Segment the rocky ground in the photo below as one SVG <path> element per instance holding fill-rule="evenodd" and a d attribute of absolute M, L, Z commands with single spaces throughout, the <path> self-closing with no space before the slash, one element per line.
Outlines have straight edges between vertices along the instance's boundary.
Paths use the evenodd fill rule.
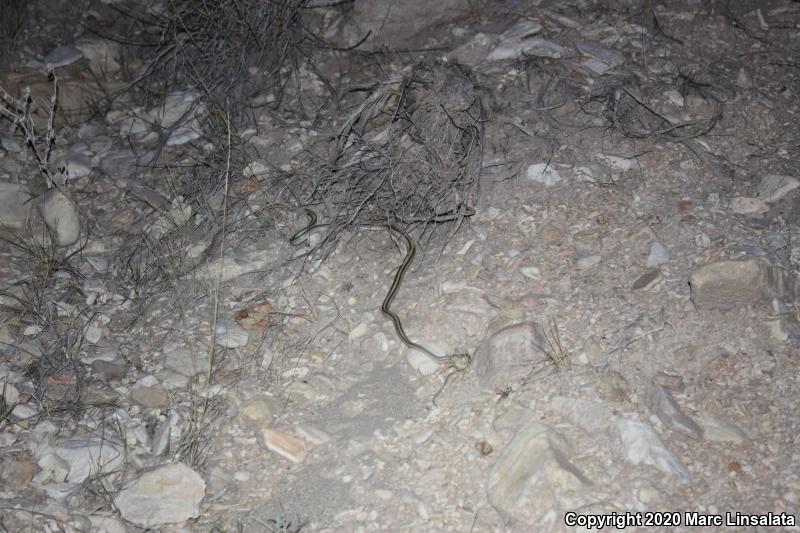
<path fill-rule="evenodd" d="M 29 86 L 37 108 L 30 123 L 21 110 L 0 124 L 0 394 L 0 523 L 4 531 L 584 531 L 596 517 L 652 521 L 638 530 L 711 531 L 700 516 L 744 515 L 729 531 L 796 531 L 800 510 L 800 335 L 796 282 L 800 256 L 799 3 L 787 0 L 725 2 L 688 0 L 606 2 L 537 0 L 417 2 L 309 3 L 319 35 L 337 46 L 317 51 L 315 69 L 298 67 L 309 94 L 289 93 L 280 112 L 254 107 L 255 127 L 239 132 L 253 159 L 214 193 L 188 193 L 177 175 L 226 139 L 202 129 L 209 112 L 193 90 L 172 92 L 156 107 L 125 93 L 145 63 L 125 60 L 124 45 L 89 31 L 115 22 L 115 2 L 63 4 L 0 2 L 7 22 L 12 9 L 28 10 L 4 54 L 0 86 L 15 99 Z M 322 102 L 327 75 L 343 87 L 367 84 L 376 67 L 388 81 L 418 71 L 447 72 L 456 63 L 470 70 L 487 112 L 481 119 L 480 188 L 471 215 L 454 218 L 426 234 L 392 304 L 410 337 L 441 353 L 468 352 L 472 364 L 458 369 L 405 346 L 380 308 L 406 250 L 390 231 L 347 231 L 328 254 L 303 255 L 321 236 L 315 231 L 299 247 L 288 242 L 309 223 L 302 206 L 275 201 L 270 175 L 312 175 L 305 156 L 338 129 L 359 100 L 329 116 L 297 107 Z M 47 127 L 53 84 L 44 71 L 55 70 L 60 100 L 52 127 Z M 250 99 L 268 103 L 277 97 L 267 89 Z M 202 219 L 220 222 L 214 233 Z"/>

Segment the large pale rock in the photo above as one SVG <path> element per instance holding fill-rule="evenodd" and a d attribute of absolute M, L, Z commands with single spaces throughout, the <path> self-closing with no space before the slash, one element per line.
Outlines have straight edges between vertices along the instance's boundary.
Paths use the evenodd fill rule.
<path fill-rule="evenodd" d="M 205 482 L 200 475 L 184 464 L 178 463 L 163 466 L 144 474 L 129 487 L 121 491 L 114 501 L 123 518 L 143 528 L 156 528 L 166 524 L 179 524 L 200 515 L 200 505 L 205 493 Z"/>
<path fill-rule="evenodd" d="M 794 282 L 790 273 L 773 265 L 766 259 L 760 257 L 737 261 L 719 261 L 707 264 L 699 268 L 692 273 L 689 280 L 692 301 L 700 309 L 729 309 L 739 306 L 745 306 L 777 298 L 791 301 L 795 296 Z"/>
<path fill-rule="evenodd" d="M 541 525 L 543 520 L 555 510 L 557 515 L 562 515 L 564 511 L 581 507 L 591 502 L 588 490 L 592 483 L 570 460 L 572 453 L 571 447 L 561 434 L 545 425 L 533 422 L 522 428 L 508 445 L 490 472 L 487 485 L 487 494 L 490 504 L 508 521 L 516 521 L 531 525 Z"/>
<path fill-rule="evenodd" d="M 109 439 L 89 438 L 73 438 L 52 447 L 42 445 L 36 453 L 41 466 L 55 461 L 63 466 L 63 474 L 56 474 L 52 481 L 60 482 L 80 483 L 94 475 L 111 472 L 123 465 L 124 455 L 121 445 Z"/>
<path fill-rule="evenodd" d="M 662 386 L 655 386 L 650 393 L 648 397 L 648 405 L 650 409 L 661 421 L 666 426 L 681 432 L 694 439 L 701 439 L 703 436 L 703 430 L 695 421 L 684 412 L 669 390 Z"/>
<path fill-rule="evenodd" d="M 496 332 L 478 351 L 475 357 L 475 369 L 483 387 L 499 389 L 511 383 L 522 381 L 530 372 L 532 364 L 543 359 L 544 355 L 543 350 L 547 349 L 548 343 L 541 325 L 535 322 L 528 321 L 510 325 Z"/>
<path fill-rule="evenodd" d="M 652 427 L 646 423 L 627 417 L 620 416 L 615 419 L 613 427 L 613 433 L 618 445 L 615 449 L 627 462 L 636 465 L 645 465 L 652 466 L 666 473 L 674 475 L 687 482 L 692 476 L 687 467 L 681 463 L 665 445 Z"/>
<path fill-rule="evenodd" d="M 40 210 L 43 218 L 47 226 L 55 235 L 58 246 L 70 246 L 76 243 L 80 237 L 80 233 L 81 227 L 77 209 L 74 203 L 63 193 L 57 189 L 52 189 L 41 196 Z"/>

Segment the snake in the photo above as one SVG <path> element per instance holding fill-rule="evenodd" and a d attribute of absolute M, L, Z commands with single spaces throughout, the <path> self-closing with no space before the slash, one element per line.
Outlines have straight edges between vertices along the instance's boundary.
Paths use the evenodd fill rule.
<path fill-rule="evenodd" d="M 395 273 L 392 283 L 382 303 L 381 308 L 382 313 L 390 319 L 397 335 L 406 346 L 426 354 L 434 360 L 444 362 L 447 374 L 443 384 L 433 397 L 432 401 L 436 406 L 436 400 L 455 374 L 464 372 L 471 365 L 472 357 L 469 353 L 456 353 L 445 355 L 438 355 L 428 348 L 410 339 L 405 331 L 400 318 L 390 307 L 400 289 L 406 272 L 415 258 L 417 249 L 416 244 L 409 234 L 396 224 L 391 222 L 383 223 L 359 224 L 361 228 L 386 229 L 402 238 L 406 245 L 406 252 L 402 262 Z M 309 219 L 309 223 L 290 238 L 289 242 L 293 245 L 299 245 L 311 231 L 331 225 L 326 223 L 317 224 L 317 216 L 313 210 L 306 208 L 306 213 Z M 431 221 L 437 222 L 454 219 L 458 214 L 441 215 Z M 459 209 L 460 216 L 471 216 L 475 211 L 465 205 L 465 209 Z"/>

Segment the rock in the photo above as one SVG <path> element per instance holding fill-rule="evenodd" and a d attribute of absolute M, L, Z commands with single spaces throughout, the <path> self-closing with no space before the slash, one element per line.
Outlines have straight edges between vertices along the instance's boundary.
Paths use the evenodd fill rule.
<path fill-rule="evenodd" d="M 180 462 L 163 466 L 142 475 L 129 487 L 121 491 L 116 497 L 114 502 L 123 518 L 143 528 L 157 528 L 167 524 L 180 524 L 189 519 L 198 517 L 200 513 L 200 504 L 205 494 L 205 481 L 193 470 Z"/>
<path fill-rule="evenodd" d="M 505 327 L 493 334 L 488 341 L 481 346 L 475 356 L 475 371 L 483 387 L 499 390 L 508 385 L 523 381 L 529 374 L 533 363 L 541 360 L 545 357 L 543 352 L 548 346 L 542 326 L 535 322 L 522 322 Z"/>
<path fill-rule="evenodd" d="M 112 472 L 121 466 L 125 459 L 122 445 L 109 438 L 85 437 L 87 438 L 72 438 L 52 447 L 44 445 L 37 451 L 40 466 L 47 464 L 52 472 L 52 465 L 60 463 L 59 469 L 66 465 L 66 471 L 58 470 L 64 474 L 56 474 L 52 479 L 57 482 L 81 483 L 91 476 Z M 56 456 L 59 460 L 54 460 L 50 455 Z"/>
<path fill-rule="evenodd" d="M 20 229 L 24 226 L 29 209 L 30 193 L 25 185 L 13 183 L 0 182 L 0 226 L 5 226 L 12 229 Z"/>
<path fill-rule="evenodd" d="M 151 387 L 142 387 L 133 389 L 131 393 L 131 398 L 134 402 L 147 408 L 154 408 L 158 409 L 167 407 L 169 403 L 166 391 L 159 384 Z"/>
<path fill-rule="evenodd" d="M 83 55 L 80 50 L 72 46 L 60 46 L 48 53 L 44 60 L 45 64 L 45 69 L 48 71 L 61 67 L 69 65 L 81 59 Z"/>
<path fill-rule="evenodd" d="M 694 439 L 701 439 L 703 435 L 703 430 L 687 415 L 683 411 L 669 390 L 661 386 L 654 386 L 650 394 L 647 399 L 649 408 L 661 421 L 666 426 L 683 433 Z"/>
<path fill-rule="evenodd" d="M 582 270 L 586 270 L 600 263 L 603 257 L 599 255 L 591 255 L 589 256 L 585 256 L 580 258 L 576 261 L 576 265 L 578 269 Z"/>
<path fill-rule="evenodd" d="M 612 419 L 612 412 L 603 404 L 599 402 L 577 398 L 566 397 L 562 396 L 555 396 L 550 400 L 549 405 L 550 409 L 571 422 L 573 424 L 590 433 L 594 434 L 603 431 L 611 425 Z"/>
<path fill-rule="evenodd" d="M 66 179 L 71 180 L 85 177 L 91 175 L 95 165 L 90 152 L 80 151 L 68 153 L 61 161 L 61 164 L 66 167 Z"/>
<path fill-rule="evenodd" d="M 5 491 L 19 492 L 27 488 L 38 468 L 38 464 L 26 455 L 12 454 L 7 454 L 0 465 L 0 477 Z"/>
<path fill-rule="evenodd" d="M 279 412 L 281 408 L 281 401 L 272 396 L 262 396 L 260 397 L 251 399 L 243 402 L 239 408 L 239 413 L 246 419 L 251 422 L 262 424 L 271 421 L 275 414 Z"/>
<path fill-rule="evenodd" d="M 143 119 L 146 124 L 159 124 L 162 129 L 170 131 L 166 142 L 167 146 L 178 146 L 199 139 L 202 135 L 202 130 L 199 120 L 206 114 L 204 105 L 198 101 L 197 97 L 191 90 L 168 93 L 162 105 L 149 111 Z"/>
<path fill-rule="evenodd" d="M 276 453 L 296 464 L 300 463 L 305 459 L 306 453 L 306 448 L 304 443 L 299 439 L 291 435 L 269 428 L 261 429 L 260 436 L 261 444 L 267 449 Z"/>
<path fill-rule="evenodd" d="M 105 78 L 109 75 L 114 74 L 120 70 L 120 64 L 116 61 L 120 53 L 120 44 L 106 39 L 88 39 L 76 43 L 75 46 L 89 62 L 90 68 L 95 75 Z"/>
<path fill-rule="evenodd" d="M 758 199 L 768 204 L 776 202 L 780 200 L 789 193 L 800 186 L 800 181 L 792 177 L 783 175 L 768 175 L 763 177 L 757 189 Z"/>
<path fill-rule="evenodd" d="M 271 314 L 273 311 L 273 305 L 267 300 L 262 301 L 248 306 L 236 312 L 235 317 L 236 322 L 243 328 L 250 331 L 262 332 L 271 324 Z"/>
<path fill-rule="evenodd" d="M 551 186 L 560 181 L 562 178 L 558 171 L 548 164 L 546 163 L 536 163 L 528 166 L 526 174 L 527 179 L 543 184 L 547 187 Z"/>
<path fill-rule="evenodd" d="M 96 359 L 90 364 L 93 371 L 101 376 L 106 381 L 120 381 L 124 378 L 128 371 L 128 366 L 124 361 L 116 362 L 111 362 L 100 359 Z"/>
<path fill-rule="evenodd" d="M 789 273 L 780 268 L 774 266 L 764 258 L 751 258 L 740 261 L 718 261 L 704 265 L 693 272 L 689 279 L 692 300 L 699 309 L 706 310 L 714 309 L 727 310 L 742 305 L 746 306 L 775 298 L 790 301 L 794 299 L 794 283 Z"/>
<path fill-rule="evenodd" d="M 0 399 L 6 407 L 10 407 L 16 405 L 19 401 L 20 396 L 17 388 L 13 384 L 9 383 L 5 380 L 0 380 Z"/>
<path fill-rule="evenodd" d="M 563 436 L 547 426 L 534 422 L 522 428 L 503 451 L 489 474 L 487 485 L 488 502 L 508 521 L 515 520 L 541 528 L 543 520 L 552 510 L 578 508 L 587 504 L 586 493 L 592 482 L 569 461 L 573 451 Z"/>
<path fill-rule="evenodd" d="M 740 427 L 732 422 L 725 420 L 707 412 L 699 411 L 696 417 L 698 422 L 704 431 L 704 439 L 713 442 L 731 442 L 737 444 L 750 440 L 750 435 Z"/>
<path fill-rule="evenodd" d="M 675 475 L 686 481 L 691 480 L 691 473 L 665 446 L 651 426 L 628 417 L 619 416 L 614 420 L 613 433 L 619 444 L 617 449 L 618 454 L 628 462 L 635 465 L 646 465 L 653 466 L 666 473 Z"/>
<path fill-rule="evenodd" d="M 76 243 L 80 237 L 81 226 L 76 207 L 74 203 L 63 193 L 57 189 L 52 189 L 42 195 L 40 205 L 40 211 L 45 222 L 48 227 L 55 235 L 57 244 L 63 247 L 70 246 Z"/>
<path fill-rule="evenodd" d="M 238 325 L 235 321 L 227 320 L 218 320 L 216 327 L 215 343 L 220 346 L 228 348 L 239 348 L 247 345 L 249 338 L 248 332 Z"/>
<path fill-rule="evenodd" d="M 730 207 L 733 212 L 744 215 L 758 215 L 763 214 L 769 211 L 769 206 L 761 199 L 749 197 L 737 197 L 731 200 Z"/>
<path fill-rule="evenodd" d="M 114 179 L 128 178 L 133 175 L 138 167 L 138 162 L 136 156 L 129 150 L 114 150 L 103 153 L 100 157 L 100 169 L 106 174 Z M 152 204 L 156 207 L 161 207 L 161 204 Z M 167 202 L 167 207 L 169 206 L 169 202 Z"/>
<path fill-rule="evenodd" d="M 649 269 L 668 263 L 670 259 L 670 255 L 666 248 L 658 241 L 653 240 L 650 244 L 650 251 L 646 263 L 646 267 Z"/>
<path fill-rule="evenodd" d="M 208 353 L 206 350 L 200 351 L 193 351 L 187 348 L 180 347 L 176 347 L 170 350 L 164 349 L 164 362 L 165 368 L 184 376 L 191 377 L 208 371 Z"/>
<path fill-rule="evenodd" d="M 91 325 L 86 328 L 84 336 L 85 340 L 91 344 L 96 345 L 103 337 L 103 328 L 93 325 Z"/>
<path fill-rule="evenodd" d="M 583 41 L 578 41 L 574 44 L 582 54 L 590 58 L 582 63 L 588 69 L 598 75 L 604 75 L 610 70 L 619 66 L 625 61 L 624 55 L 614 50 L 599 45 L 594 43 Z"/>
<path fill-rule="evenodd" d="M 646 291 L 654 288 L 664 279 L 660 269 L 656 268 L 646 272 L 634 281 L 632 286 L 632 290 L 637 291 Z"/>
<path fill-rule="evenodd" d="M 537 37 L 537 38 L 520 39 L 516 38 L 503 42 L 492 50 L 487 56 L 487 60 L 491 62 L 504 60 L 515 59 L 523 55 L 558 59 L 564 57 L 568 54 L 568 50 L 564 47 L 552 41 Z"/>

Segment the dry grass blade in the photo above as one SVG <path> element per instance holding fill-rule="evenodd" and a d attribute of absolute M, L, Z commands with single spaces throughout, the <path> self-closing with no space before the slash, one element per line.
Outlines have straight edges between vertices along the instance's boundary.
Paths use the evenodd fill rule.
<path fill-rule="evenodd" d="M 471 69 L 458 65 L 450 65 L 443 71 L 429 71 L 421 67 L 402 80 L 393 78 L 373 86 L 363 100 L 357 103 L 337 132 L 332 153 L 312 163 L 315 169 L 312 180 L 300 180 L 290 175 L 281 180 L 304 205 L 313 205 L 328 229 L 313 249 L 326 255 L 333 250 L 344 232 L 366 226 L 390 222 L 407 231 L 418 229 L 420 236 L 430 237 L 438 223 L 449 222 L 452 228 L 449 238 L 472 212 L 470 205 L 475 203 L 479 194 L 485 113 L 481 91 Z"/>
<path fill-rule="evenodd" d="M 568 368 L 569 364 L 568 353 L 563 344 L 556 319 L 548 316 L 547 326 L 544 332 L 544 337 L 546 345 L 542 346 L 537 345 L 536 347 L 557 370 Z"/>

